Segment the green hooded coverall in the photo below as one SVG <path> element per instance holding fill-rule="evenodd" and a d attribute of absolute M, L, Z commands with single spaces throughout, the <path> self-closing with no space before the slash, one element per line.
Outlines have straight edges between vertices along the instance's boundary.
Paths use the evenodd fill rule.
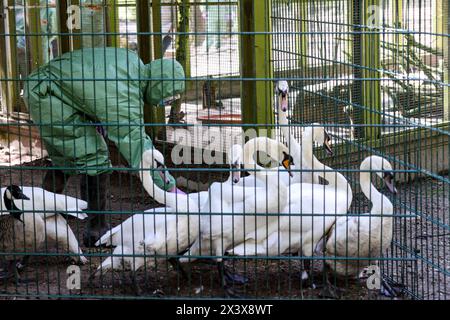
<path fill-rule="evenodd" d="M 51 159 L 56 166 L 62 167 L 67 174 L 85 173 L 92 176 L 110 171 L 110 163 L 107 145 L 102 135 L 97 131 L 96 126 L 101 125 L 107 132 L 108 139 L 112 141 L 132 168 L 139 169 L 143 151 L 153 148 L 152 140 L 145 134 L 143 107 L 145 102 L 150 105 L 160 105 L 164 99 L 184 92 L 184 70 L 176 60 L 165 59 L 155 60 L 145 66 L 136 53 L 125 49 L 113 48 L 90 48 L 67 53 L 54 59 L 36 70 L 28 77 L 24 93 L 29 111 L 34 122 L 39 125 L 41 136 Z M 166 186 L 160 175 L 153 171 L 153 179 L 158 187 L 169 190 L 175 186 L 175 179 L 169 175 L 170 184 Z"/>

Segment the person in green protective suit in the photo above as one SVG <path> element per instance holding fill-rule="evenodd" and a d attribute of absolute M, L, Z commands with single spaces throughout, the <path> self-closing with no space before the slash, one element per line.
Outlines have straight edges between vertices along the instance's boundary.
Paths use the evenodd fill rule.
<path fill-rule="evenodd" d="M 109 229 L 105 214 L 100 213 L 105 210 L 107 194 L 108 174 L 111 170 L 108 148 L 105 140 L 105 136 L 116 145 L 120 153 L 132 168 L 139 170 L 143 151 L 153 148 L 152 140 L 145 133 L 143 109 L 145 104 L 165 106 L 174 101 L 185 88 L 183 67 L 176 60 L 166 59 L 155 60 L 145 66 L 136 53 L 125 49 L 113 48 L 90 48 L 66 53 L 37 69 L 27 78 L 24 95 L 32 120 L 39 126 L 42 139 L 54 165 L 64 170 L 49 170 L 44 179 L 44 189 L 55 192 L 62 192 L 68 176 L 75 174 L 83 174 L 81 181 L 82 198 L 87 201 L 90 213 L 84 239 L 85 246 L 92 246 L 103 233 Z M 177 191 L 174 178 L 170 176 L 164 182 L 159 172 L 152 172 L 156 185 L 164 190 Z"/>

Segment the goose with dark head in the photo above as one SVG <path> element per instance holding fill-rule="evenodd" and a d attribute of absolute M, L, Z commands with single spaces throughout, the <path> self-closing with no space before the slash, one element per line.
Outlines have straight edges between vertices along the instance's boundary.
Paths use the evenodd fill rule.
<path fill-rule="evenodd" d="M 3 195 L 4 199 L 5 206 L 8 211 L 10 211 L 10 215 L 22 222 L 21 215 L 24 213 L 15 205 L 14 201 L 17 200 L 23 201 L 26 200 L 30 200 L 23 192 L 21 188 L 19 186 L 15 185 L 9 185 L 5 190 Z"/>

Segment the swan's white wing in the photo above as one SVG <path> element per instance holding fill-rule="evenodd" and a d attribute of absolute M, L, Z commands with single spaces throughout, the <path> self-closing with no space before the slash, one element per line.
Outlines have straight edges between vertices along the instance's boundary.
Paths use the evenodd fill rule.
<path fill-rule="evenodd" d="M 52 216 L 58 212 L 72 216 L 81 219 L 86 219 L 88 215 L 79 211 L 87 209 L 88 205 L 86 201 L 66 195 L 53 193 L 37 187 L 21 187 L 23 193 L 31 200 L 25 201 L 15 201 L 16 206 L 23 211 L 45 211 L 45 216 L 47 217 Z"/>
<path fill-rule="evenodd" d="M 165 215 L 161 213 L 171 213 L 172 209 L 165 207 L 152 209 L 147 210 L 142 214 L 136 214 L 130 217 L 112 229 L 108 231 L 97 241 L 95 245 L 98 246 L 102 245 L 115 246 L 123 245 L 136 246 L 145 238 L 144 233 L 153 233 L 155 228 L 162 222 L 159 220 L 164 220 Z"/>
<path fill-rule="evenodd" d="M 208 199 L 209 195 L 208 191 L 202 191 L 200 192 L 192 193 L 188 194 L 189 200 L 192 201 L 200 207 L 198 208 L 202 208 Z"/>

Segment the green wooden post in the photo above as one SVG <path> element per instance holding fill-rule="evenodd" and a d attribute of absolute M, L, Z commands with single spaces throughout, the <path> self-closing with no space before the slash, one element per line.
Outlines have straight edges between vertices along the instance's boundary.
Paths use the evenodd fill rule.
<path fill-rule="evenodd" d="M 137 18 L 138 44 L 138 48 L 140 57 L 143 62 L 147 65 L 151 60 L 152 55 L 151 48 L 151 34 L 140 34 L 143 33 L 148 33 L 151 31 L 150 26 L 150 5 L 149 0 L 138 0 L 136 3 Z M 144 110 L 144 123 L 152 123 L 154 118 L 154 111 L 152 107 L 146 104 Z M 153 138 L 155 134 L 155 127 L 146 127 L 146 133 Z"/>
<path fill-rule="evenodd" d="M 162 24 L 161 11 L 161 0 L 152 0 L 152 30 L 154 33 L 160 33 L 162 29 L 161 28 Z M 155 34 L 153 37 L 153 54 L 155 59 L 159 59 L 162 58 L 162 39 L 161 35 L 157 35 Z"/>
<path fill-rule="evenodd" d="M 40 0 L 27 0 L 26 3 L 28 7 L 26 11 L 28 20 L 26 29 L 28 33 L 35 34 L 27 37 L 27 46 L 30 50 L 31 55 L 31 59 L 30 72 L 40 66 L 43 62 L 43 57 L 42 49 L 43 47 L 42 42 L 40 18 Z"/>
<path fill-rule="evenodd" d="M 9 79 L 6 83 L 6 90 L 1 92 L 6 96 L 6 105 L 8 113 L 13 112 L 18 104 L 19 94 L 19 85 L 18 81 L 10 79 L 19 79 L 18 78 L 17 50 L 17 41 L 16 36 L 10 34 L 16 34 L 16 29 L 15 10 L 10 9 L 15 7 L 15 1 L 11 0 L 7 0 L 4 4 L 8 6 L 9 10 L 7 11 L 5 24 L 6 26 L 6 33 L 10 35 L 5 37 L 6 71 L 6 75 Z"/>
<path fill-rule="evenodd" d="M 381 66 L 380 59 L 380 36 L 379 32 L 380 21 L 376 21 L 375 17 L 377 8 L 381 8 L 381 0 L 364 0 L 362 6 L 362 10 L 361 15 L 364 27 L 363 31 L 371 31 L 375 33 L 366 34 L 362 34 L 361 53 L 361 65 L 367 68 L 379 70 Z M 365 80 L 362 84 L 362 105 L 368 109 L 363 111 L 364 123 L 367 125 L 381 124 L 381 110 L 381 88 L 379 80 Z M 381 134 L 381 128 L 367 126 L 364 131 L 365 138 L 372 139 L 379 138 Z M 372 70 L 362 69 L 362 75 L 364 79 L 375 79 L 380 78 L 380 71 Z M 370 26 L 371 23 L 376 25 Z"/>
<path fill-rule="evenodd" d="M 107 23 L 107 27 L 106 31 L 112 33 L 116 33 L 115 35 L 111 35 L 107 37 L 107 46 L 114 47 L 118 47 L 119 45 L 119 34 L 118 36 L 119 29 L 118 6 L 117 4 L 118 0 L 108 0 L 107 2 L 106 17 Z"/>
<path fill-rule="evenodd" d="M 436 17 L 435 32 L 442 36 L 438 36 L 437 43 L 437 49 L 442 51 L 443 55 L 444 63 L 444 83 L 448 85 L 444 87 L 443 93 L 444 95 L 443 99 L 444 117 L 445 122 L 450 120 L 450 87 L 449 89 L 450 77 L 449 75 L 450 71 L 450 39 L 448 35 L 450 32 L 450 20 L 448 16 L 450 14 L 449 1 L 447 0 L 436 0 Z"/>
<path fill-rule="evenodd" d="M 297 52 L 301 54 L 300 63 L 300 68 L 303 77 L 305 71 L 308 67 L 308 57 L 307 59 L 308 51 L 308 35 L 304 34 L 301 34 L 296 37 L 297 47 Z M 296 4 L 300 6 L 300 15 L 301 13 L 300 19 L 296 24 L 296 32 L 307 32 L 308 30 L 307 16 L 308 0 L 301 0 Z"/>
<path fill-rule="evenodd" d="M 272 55 L 272 36 L 269 34 L 249 34 L 241 36 L 241 52 L 240 50 L 241 76 L 244 78 L 251 78 L 251 81 L 242 81 L 241 88 L 241 98 L 242 120 L 243 124 L 269 124 L 263 129 L 267 129 L 267 135 L 270 137 L 272 133 L 272 126 L 274 123 L 273 100 L 273 83 L 265 78 L 273 78 Z M 240 3 L 240 22 L 241 32 L 269 32 L 272 30 L 271 25 L 271 0 L 242 0 Z M 255 130 L 260 131 L 263 127 L 258 126 Z"/>
<path fill-rule="evenodd" d="M 437 34 L 443 35 L 445 32 L 445 26 L 444 28 L 445 19 L 444 12 L 445 6 L 448 0 L 437 0 L 432 4 L 434 4 L 435 16 L 433 27 L 433 32 Z M 444 36 L 437 36 L 436 43 L 436 47 L 439 51 L 444 49 Z"/>
<path fill-rule="evenodd" d="M 190 77 L 191 73 L 190 54 L 189 38 L 189 34 L 184 35 L 179 35 L 178 38 L 176 52 L 176 58 L 182 65 L 184 69 L 186 77 Z M 178 32 L 189 33 L 190 29 L 190 0 L 181 0 L 178 5 L 179 11 L 179 21 Z"/>
<path fill-rule="evenodd" d="M 450 120 L 450 86 L 449 88 L 450 82 L 450 35 L 450 21 L 449 17 L 450 11 L 450 5 L 448 1 L 444 1 L 443 12 L 444 12 L 443 17 L 445 17 L 445 21 L 443 22 L 447 27 L 447 32 L 446 42 L 444 45 L 444 65 L 446 69 L 444 73 L 444 81 L 447 85 L 444 89 L 444 118 L 446 121 Z"/>
<path fill-rule="evenodd" d="M 403 0 L 394 0 L 396 1 L 392 4 L 393 8 L 393 14 L 395 26 L 397 28 L 401 28 L 403 25 Z M 401 36 L 402 35 L 396 34 L 396 37 L 400 38 Z"/>
<path fill-rule="evenodd" d="M 190 28 L 189 24 L 190 16 L 190 7 L 189 0 L 177 0 L 179 16 L 177 31 L 186 34 L 182 34 L 178 35 L 177 39 L 176 52 L 176 60 L 183 66 L 185 73 L 186 78 L 189 78 L 191 73 L 190 60 L 189 32 Z M 177 117 L 181 110 L 181 99 L 174 102 L 171 107 L 170 118 L 169 122 L 176 123 Z M 190 82 L 186 82 L 186 90 L 188 90 L 190 86 Z"/>
<path fill-rule="evenodd" d="M 162 30 L 161 4 L 161 0 L 152 0 L 151 4 L 152 6 L 152 33 L 159 33 L 153 35 L 153 55 L 154 59 L 158 59 L 162 58 L 162 37 L 160 34 Z M 146 123 L 158 123 L 165 124 L 165 108 L 150 106 L 147 110 L 144 118 Z M 166 137 L 165 126 L 161 127 L 148 127 L 146 132 L 154 138 L 159 135 L 161 139 L 165 140 Z"/>
<path fill-rule="evenodd" d="M 72 50 L 76 50 L 81 49 L 82 45 L 82 40 L 81 29 L 73 29 L 75 30 L 71 30 L 71 46 Z M 70 0 L 70 5 L 74 5 L 80 7 L 80 0 Z"/>
<path fill-rule="evenodd" d="M 60 33 L 66 34 L 67 35 L 62 35 L 60 35 L 59 40 L 59 45 L 60 51 L 61 53 L 65 53 L 70 51 L 70 38 L 68 35 L 69 31 L 67 27 L 67 25 L 68 13 L 67 15 L 68 1 L 66 0 L 59 0 L 61 1 L 57 1 L 57 8 L 58 24 L 59 28 L 58 29 Z"/>
<path fill-rule="evenodd" d="M 7 79 L 7 71 L 6 64 L 7 66 L 6 58 L 7 54 L 0 54 L 0 90 L 2 94 L 0 96 L 0 113 L 7 113 L 7 96 L 6 98 L 7 90 L 7 82 L 3 79 Z M 6 26 L 5 20 L 6 16 L 2 14 L 0 16 L 0 52 L 6 53 L 6 42 L 7 40 L 6 33 L 10 33 L 5 31 L 5 24 Z"/>
<path fill-rule="evenodd" d="M 150 63 L 152 54 L 151 49 L 151 35 L 149 34 L 151 30 L 150 27 L 150 15 L 149 0 L 139 0 L 136 2 L 137 18 L 137 28 L 138 34 L 137 38 L 138 42 L 138 48 L 140 57 L 145 64 Z M 141 34 L 146 33 L 148 34 Z"/>
<path fill-rule="evenodd" d="M 397 29 L 401 29 L 403 26 L 403 0 L 395 0 L 395 1 L 392 5 L 392 11 L 394 22 L 394 27 Z M 398 48 L 403 44 L 403 40 L 404 40 L 402 35 L 398 33 L 396 33 L 394 37 L 394 41 L 396 48 Z M 398 59 L 397 52 L 395 54 L 396 60 Z"/>

